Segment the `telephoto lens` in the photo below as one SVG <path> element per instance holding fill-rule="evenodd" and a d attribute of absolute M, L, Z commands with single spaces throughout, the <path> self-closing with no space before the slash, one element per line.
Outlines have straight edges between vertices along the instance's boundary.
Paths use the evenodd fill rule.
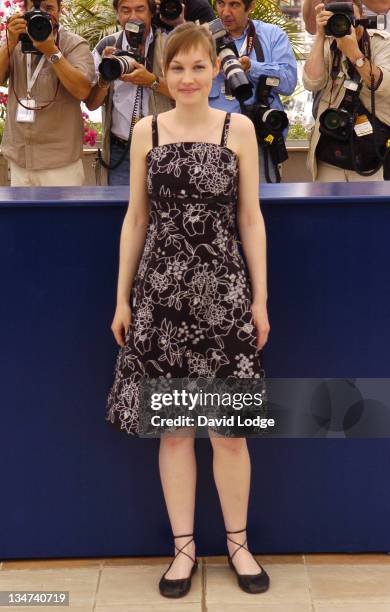
<path fill-rule="evenodd" d="M 351 26 L 355 23 L 354 11 L 352 2 L 334 2 L 325 5 L 325 10 L 332 12 L 333 14 L 329 19 L 325 27 L 325 34 L 337 38 L 343 37 L 349 34 L 351 30 Z"/>
<path fill-rule="evenodd" d="M 102 78 L 106 81 L 113 81 L 125 74 L 130 74 L 134 69 L 134 58 L 125 51 L 116 51 L 112 56 L 104 57 L 101 62 L 98 68 Z"/>
<path fill-rule="evenodd" d="M 228 47 L 224 47 L 218 54 L 221 61 L 221 67 L 224 73 L 225 77 L 229 84 L 230 90 L 237 99 L 242 102 L 250 98 L 252 94 L 253 89 L 251 84 L 248 80 L 240 62 L 234 52 Z"/>
<path fill-rule="evenodd" d="M 170 20 L 175 20 L 179 18 L 181 14 L 182 10 L 182 5 L 181 0 L 161 0 L 160 7 L 159 11 L 161 16 L 165 19 Z"/>

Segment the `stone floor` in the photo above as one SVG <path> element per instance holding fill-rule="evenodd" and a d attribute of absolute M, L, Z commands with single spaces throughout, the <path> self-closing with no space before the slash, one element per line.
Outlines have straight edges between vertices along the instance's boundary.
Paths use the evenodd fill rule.
<path fill-rule="evenodd" d="M 254 595 L 247 594 L 239 589 L 234 572 L 227 566 L 227 557 L 199 557 L 199 569 L 192 581 L 192 587 L 187 596 L 178 600 L 169 600 L 160 596 L 158 589 L 158 581 L 170 562 L 170 557 L 42 560 L 30 561 L 0 561 L 0 591 L 11 590 L 68 590 L 70 594 L 70 608 L 78 612 L 96 611 L 101 612 L 160 612 L 174 610 L 178 612 L 246 612 L 257 609 L 263 612 L 390 612 L 390 555 L 382 554 L 319 554 L 315 555 L 255 555 L 269 573 L 272 587 L 266 593 Z M 69 609 L 62 606 L 0 606 L 0 611 L 20 609 L 54 611 Z"/>

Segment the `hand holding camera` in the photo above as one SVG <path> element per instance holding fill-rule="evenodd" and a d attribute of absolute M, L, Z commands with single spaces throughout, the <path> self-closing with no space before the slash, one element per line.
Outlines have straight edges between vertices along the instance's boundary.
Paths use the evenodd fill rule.
<path fill-rule="evenodd" d="M 325 30 L 327 23 L 329 19 L 333 14 L 330 10 L 325 10 L 325 4 L 320 2 L 315 8 L 316 14 L 317 34 L 321 36 L 325 36 Z"/>
<path fill-rule="evenodd" d="M 340 38 L 336 38 L 337 48 L 353 63 L 360 57 L 363 56 L 359 48 L 358 41 L 355 28 L 352 25 L 350 34 L 348 34 Z"/>
<path fill-rule="evenodd" d="M 133 65 L 133 69 L 131 73 L 126 73 L 119 77 L 119 80 L 132 83 L 132 84 L 140 86 L 147 87 L 155 80 L 155 76 L 147 70 L 143 64 L 139 63 L 134 60 Z"/>
<path fill-rule="evenodd" d="M 8 44 L 11 51 L 18 43 L 21 35 L 27 33 L 27 24 L 25 20 L 23 15 L 19 13 L 14 13 L 10 18 L 7 24 L 7 32 Z"/>

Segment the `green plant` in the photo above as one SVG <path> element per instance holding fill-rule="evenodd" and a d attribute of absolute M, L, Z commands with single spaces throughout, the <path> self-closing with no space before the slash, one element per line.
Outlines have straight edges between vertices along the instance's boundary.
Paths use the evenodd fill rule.
<path fill-rule="evenodd" d="M 77 0 L 73 2 L 70 0 L 64 0 L 64 13 L 62 18 L 62 22 L 64 26 L 86 39 L 92 48 L 104 37 L 117 31 L 117 22 L 116 15 L 110 0 Z"/>
<path fill-rule="evenodd" d="M 308 138 L 309 133 L 305 126 L 298 121 L 292 123 L 290 123 L 289 128 L 287 139 L 288 140 L 307 140 Z"/>

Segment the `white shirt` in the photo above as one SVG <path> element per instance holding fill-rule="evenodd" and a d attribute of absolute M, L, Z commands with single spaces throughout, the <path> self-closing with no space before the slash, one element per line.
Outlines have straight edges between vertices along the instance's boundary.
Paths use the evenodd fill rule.
<path fill-rule="evenodd" d="M 135 100 L 135 95 L 137 90 L 137 86 L 131 83 L 122 81 L 118 79 L 114 81 L 113 103 L 112 112 L 111 131 L 118 137 L 127 140 L 129 136 L 130 126 Z M 143 86 L 142 99 L 142 113 L 145 117 L 148 114 L 150 89 Z M 153 31 L 151 29 L 145 43 L 145 56 L 147 55 L 149 46 L 153 40 Z M 93 54 L 95 65 L 97 71 L 102 58 L 95 49 Z M 125 33 L 122 40 L 122 49 L 127 51 L 129 47 Z M 123 31 L 123 30 L 115 34 L 116 40 Z"/>

